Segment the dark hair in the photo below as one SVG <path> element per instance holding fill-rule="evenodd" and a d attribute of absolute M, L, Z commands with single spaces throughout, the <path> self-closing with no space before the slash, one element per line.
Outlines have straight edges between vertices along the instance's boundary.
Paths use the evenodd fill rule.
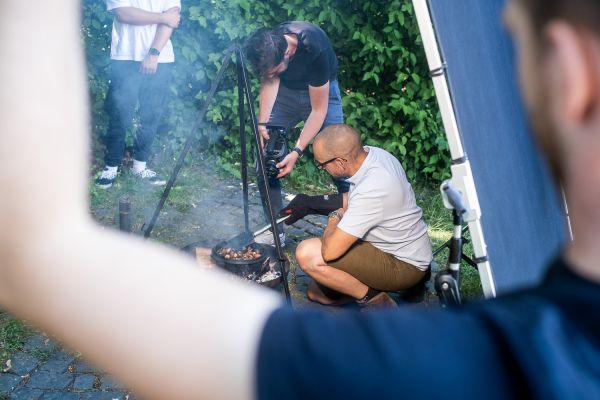
<path fill-rule="evenodd" d="M 563 19 L 577 26 L 581 26 L 600 34 L 600 1 L 596 0 L 518 0 L 524 7 L 527 12 L 537 34 L 541 35 L 546 24 L 555 19 Z"/>
<path fill-rule="evenodd" d="M 262 28 L 254 32 L 247 40 L 245 44 L 245 50 L 246 56 L 254 72 L 262 78 L 265 78 L 268 70 L 280 64 L 283 60 L 285 52 L 287 48 L 287 42 L 282 31 L 274 29 Z"/>

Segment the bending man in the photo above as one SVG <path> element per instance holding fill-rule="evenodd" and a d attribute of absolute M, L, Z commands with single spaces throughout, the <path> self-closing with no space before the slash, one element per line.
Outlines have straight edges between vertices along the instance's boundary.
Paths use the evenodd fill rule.
<path fill-rule="evenodd" d="M 267 125 L 284 127 L 288 132 L 301 121 L 305 122 L 304 127 L 295 143 L 293 150 L 276 166 L 281 170 L 277 178 L 270 178 L 268 183 L 274 212 L 279 211 L 282 207 L 280 178 L 291 173 L 296 163 L 310 142 L 320 130 L 331 124 L 343 123 L 343 115 L 340 91 L 337 81 L 338 62 L 329 38 L 323 30 L 309 22 L 294 21 L 283 23 L 272 29 L 259 29 L 247 40 L 246 51 L 250 62 L 254 70 L 260 77 L 259 130 L 263 139 L 268 139 Z M 348 192 L 348 185 L 342 180 L 334 181 L 340 192 Z M 285 236 L 281 233 L 281 237 L 285 242 Z"/>

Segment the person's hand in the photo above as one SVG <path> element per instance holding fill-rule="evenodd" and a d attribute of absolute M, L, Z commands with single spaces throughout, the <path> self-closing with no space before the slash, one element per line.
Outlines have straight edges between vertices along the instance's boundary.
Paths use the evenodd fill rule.
<path fill-rule="evenodd" d="M 179 26 L 180 20 L 180 11 L 179 7 L 173 7 L 163 12 L 162 16 L 163 24 L 175 29 Z"/>
<path fill-rule="evenodd" d="M 281 178 L 291 173 L 299 156 L 295 151 L 290 152 L 281 162 L 275 165 L 280 171 L 276 178 Z"/>
<path fill-rule="evenodd" d="M 279 212 L 278 216 L 281 217 L 289 215 L 290 217 L 283 222 L 287 225 L 290 225 L 303 218 L 307 215 L 311 213 L 310 205 L 312 196 L 309 196 L 305 194 L 298 194 L 291 201 L 288 205 Z"/>
<path fill-rule="evenodd" d="M 268 140 L 270 136 L 269 135 L 266 126 L 262 125 L 258 125 L 258 129 L 260 141 L 261 148 L 264 148 L 264 144 L 266 140 Z"/>
<path fill-rule="evenodd" d="M 143 61 L 141 62 L 139 70 L 142 74 L 148 74 L 146 75 L 155 74 L 158 66 L 158 56 L 147 54 Z"/>

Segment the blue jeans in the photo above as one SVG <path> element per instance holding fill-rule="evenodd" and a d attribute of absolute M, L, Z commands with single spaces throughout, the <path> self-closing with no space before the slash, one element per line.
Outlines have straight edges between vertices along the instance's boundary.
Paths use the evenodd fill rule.
<path fill-rule="evenodd" d="M 140 63 L 132 61 L 111 60 L 110 83 L 106 103 L 106 110 L 109 117 L 109 124 L 105 140 L 106 144 L 105 165 L 110 166 L 119 166 L 123 156 L 126 132 L 132 127 L 136 107 L 139 103 L 139 123 L 134 142 L 134 159 L 146 162 L 151 152 L 151 146 L 157 130 L 163 116 L 173 64 L 169 63 L 160 63 L 154 75 L 144 75 L 139 72 Z"/>
<path fill-rule="evenodd" d="M 290 132 L 292 128 L 302 121 L 306 121 L 312 109 L 308 90 L 293 90 L 281 85 L 280 85 L 275 103 L 268 124 L 284 127 Z M 344 123 L 344 118 L 340 91 L 337 80 L 330 81 L 327 115 L 323 123 L 321 130 L 332 124 Z M 283 208 L 282 204 L 281 183 L 279 178 L 268 178 L 269 192 L 272 204 L 273 211 L 275 215 Z M 332 179 L 341 194 L 349 191 L 349 184 L 344 179 Z M 265 215 L 269 214 L 264 200 L 265 196 L 262 190 L 262 176 L 257 174 L 258 185 L 261 193 Z"/>

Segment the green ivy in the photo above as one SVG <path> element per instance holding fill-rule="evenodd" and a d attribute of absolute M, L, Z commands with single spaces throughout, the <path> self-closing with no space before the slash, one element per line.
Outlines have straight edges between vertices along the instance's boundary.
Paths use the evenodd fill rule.
<path fill-rule="evenodd" d="M 223 53 L 234 41 L 242 41 L 257 28 L 275 25 L 286 20 L 304 20 L 317 24 L 329 34 L 339 59 L 339 79 L 346 122 L 359 130 L 365 143 L 387 149 L 400 159 L 410 179 L 442 179 L 448 176 L 448 149 L 417 26 L 411 1 L 349 0 L 274 0 L 270 1 L 238 0 L 183 1 L 181 27 L 172 35 L 177 58 L 168 115 L 157 144 L 168 157 L 180 150 L 223 59 Z M 106 117 L 103 106 L 107 88 L 107 76 L 112 16 L 105 11 L 104 2 L 84 0 L 82 35 L 85 40 L 89 72 L 94 142 L 98 144 L 106 129 Z M 218 146 L 223 162 L 233 167 L 239 160 L 239 129 L 235 69 L 230 67 L 207 114 L 207 127 L 200 135 L 202 145 Z M 314 173 L 310 163 L 303 163 L 295 170 L 296 179 L 311 179 Z M 258 81 L 253 79 L 254 96 L 258 95 Z"/>

